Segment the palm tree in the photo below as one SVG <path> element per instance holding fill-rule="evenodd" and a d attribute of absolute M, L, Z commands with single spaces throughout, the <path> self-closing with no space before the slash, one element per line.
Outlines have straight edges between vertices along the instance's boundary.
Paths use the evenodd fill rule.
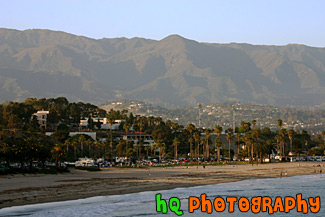
<path fill-rule="evenodd" d="M 124 131 L 125 129 L 126 135 L 126 152 L 127 154 L 128 146 L 128 137 L 127 136 L 129 135 L 127 135 L 131 126 L 129 123 L 125 123 L 123 126 Z"/>
<path fill-rule="evenodd" d="M 278 119 L 277 122 L 278 128 L 279 126 L 279 132 L 283 123 L 281 119 Z"/>
<path fill-rule="evenodd" d="M 234 134 L 230 131 L 227 135 L 227 139 L 229 142 L 229 162 L 231 158 L 230 157 L 231 153 L 230 152 L 231 141 L 232 142 L 234 138 Z"/>
<path fill-rule="evenodd" d="M 114 110 L 111 110 L 107 115 L 107 120 L 110 126 L 110 145 L 109 145 L 110 147 L 111 161 L 113 160 L 113 140 L 112 131 L 112 127 L 114 124 L 116 120 L 116 114 Z"/>
<path fill-rule="evenodd" d="M 258 141 L 259 136 L 261 132 L 259 128 L 258 128 L 254 129 L 254 130 L 256 141 Z M 258 162 L 258 157 L 257 155 L 256 161 Z"/>
<path fill-rule="evenodd" d="M 281 128 L 279 132 L 282 137 L 281 143 L 282 145 L 283 152 L 282 152 L 284 155 L 285 151 L 285 139 L 284 138 L 286 133 L 287 133 L 286 129 L 282 128 L 282 130 Z"/>
<path fill-rule="evenodd" d="M 124 150 L 124 146 L 125 142 L 124 140 L 120 140 L 117 145 L 116 148 L 116 150 L 119 158 L 120 157 L 122 156 L 124 151 L 122 150 Z"/>
<path fill-rule="evenodd" d="M 68 157 L 69 149 L 69 143 L 70 143 L 68 139 L 64 142 L 64 143 L 66 147 L 66 152 Z"/>
<path fill-rule="evenodd" d="M 78 142 L 74 139 L 72 142 L 72 145 L 74 149 L 74 160 L 78 159 L 77 158 L 76 155 L 76 151 Z"/>
<path fill-rule="evenodd" d="M 220 148 L 222 147 L 222 143 L 219 137 L 216 137 L 215 140 L 215 149 L 217 149 L 217 157 L 219 163 L 220 161 Z"/>
<path fill-rule="evenodd" d="M 157 144 L 159 149 L 159 164 L 161 161 L 161 157 L 163 150 L 164 146 L 164 142 L 163 144 L 162 141 L 159 140 Z"/>
<path fill-rule="evenodd" d="M 146 145 L 144 148 L 147 154 L 147 159 L 149 159 L 149 151 L 151 150 L 151 146 L 150 145 Z"/>
<path fill-rule="evenodd" d="M 251 129 L 251 123 L 247 122 L 245 123 L 244 124 L 245 132 L 249 132 Z"/>
<path fill-rule="evenodd" d="M 288 130 L 288 133 L 287 131 L 290 142 L 290 152 L 294 151 L 293 150 L 292 144 L 292 140 L 294 135 L 294 131 L 295 130 L 292 129 Z"/>
<path fill-rule="evenodd" d="M 220 136 L 222 132 L 223 128 L 219 125 L 218 124 L 215 128 L 215 130 L 214 130 L 217 135 Z"/>
<path fill-rule="evenodd" d="M 180 127 L 181 126 L 177 123 L 173 122 L 171 124 L 171 129 L 173 130 L 174 134 L 174 139 L 176 137 L 176 133 L 177 131 Z"/>
<path fill-rule="evenodd" d="M 240 149 L 239 151 L 240 142 L 241 132 L 241 128 L 238 128 L 238 131 L 236 135 L 237 135 L 237 153 L 239 153 Z"/>
<path fill-rule="evenodd" d="M 141 157 L 141 152 L 142 136 L 141 138 L 142 134 L 142 130 L 144 129 L 145 125 L 146 122 L 145 117 L 140 117 L 137 122 L 137 124 L 139 128 L 139 137 L 138 144 L 139 142 L 138 152 L 139 152 L 138 156 Z"/>
<path fill-rule="evenodd" d="M 190 136 L 189 140 L 190 146 L 190 157 L 193 158 L 192 153 L 192 149 L 193 137 L 192 139 L 193 134 L 192 136 L 193 131 L 195 131 L 195 126 L 193 124 L 189 124 L 187 127 L 188 132 L 189 130 Z"/>
<path fill-rule="evenodd" d="M 177 160 L 178 144 L 179 146 L 180 142 L 176 136 L 173 141 L 174 151 L 174 159 Z"/>
<path fill-rule="evenodd" d="M 254 145 L 254 139 L 256 137 L 252 135 L 251 132 L 247 132 L 247 134 L 246 132 L 244 138 L 246 145 L 246 147 L 250 148 L 248 147 L 251 146 L 250 149 L 250 151 L 248 151 L 249 156 L 250 160 L 250 161 L 252 164 L 253 166 L 253 161 Z"/>
<path fill-rule="evenodd" d="M 89 157 L 92 156 L 94 155 L 92 154 L 91 156 L 91 148 L 93 144 L 93 140 L 92 139 L 88 139 L 86 142 L 86 143 L 88 146 L 88 153 Z"/>
<path fill-rule="evenodd" d="M 51 154 L 52 152 L 52 157 L 55 159 L 56 163 L 60 168 L 61 166 L 61 162 L 66 154 L 65 152 L 64 145 L 62 144 L 56 144 L 54 148 L 52 149 Z"/>
<path fill-rule="evenodd" d="M 203 151 L 202 149 L 202 152 L 204 158 L 205 151 L 205 147 L 207 142 L 207 138 L 205 136 L 202 140 L 201 138 L 201 143 Z"/>
<path fill-rule="evenodd" d="M 281 153 L 282 151 L 281 147 L 279 143 L 280 139 L 280 135 L 276 135 L 274 138 L 277 142 L 277 149 L 281 156 L 283 154 Z"/>
<path fill-rule="evenodd" d="M 199 156 L 199 152 L 200 140 L 200 133 L 196 131 L 197 132 L 194 132 L 193 136 L 194 140 L 197 145 L 196 150 L 196 158 L 200 157 Z"/>
<path fill-rule="evenodd" d="M 205 154 L 208 159 L 210 157 L 209 150 L 209 140 L 212 130 L 211 129 L 207 129 L 205 130 L 206 138 L 206 145 Z"/>
<path fill-rule="evenodd" d="M 84 146 L 85 136 L 84 135 L 80 135 L 78 139 L 79 143 L 80 141 L 81 147 L 81 156 L 84 157 L 83 154 L 83 150 Z"/>
<path fill-rule="evenodd" d="M 159 148 L 158 143 L 157 143 L 153 145 L 153 154 L 155 158 L 156 155 L 156 150 Z"/>
<path fill-rule="evenodd" d="M 214 130 L 214 132 L 218 135 L 219 139 L 222 132 L 223 129 L 222 126 L 218 125 L 217 124 Z"/>

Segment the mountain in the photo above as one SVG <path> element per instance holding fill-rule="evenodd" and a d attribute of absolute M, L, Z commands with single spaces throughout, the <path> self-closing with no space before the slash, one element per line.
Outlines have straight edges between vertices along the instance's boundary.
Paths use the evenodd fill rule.
<path fill-rule="evenodd" d="M 171 35 L 159 41 L 140 38 L 93 39 L 57 31 L 43 30 L 28 30 L 22 31 L 7 29 L 0 29 L 0 101 L 15 100 L 21 101 L 28 97 L 51 97 L 64 96 L 71 100 L 81 100 L 96 103 L 121 98 L 127 98 L 167 105 L 184 106 L 195 106 L 198 102 L 206 104 L 228 101 L 240 101 L 246 103 L 256 103 L 280 106 L 295 105 L 316 105 L 325 104 L 325 48 L 318 48 L 292 44 L 284 46 L 268 46 L 232 43 L 228 44 L 221 44 L 201 43 L 184 38 L 178 35 Z"/>

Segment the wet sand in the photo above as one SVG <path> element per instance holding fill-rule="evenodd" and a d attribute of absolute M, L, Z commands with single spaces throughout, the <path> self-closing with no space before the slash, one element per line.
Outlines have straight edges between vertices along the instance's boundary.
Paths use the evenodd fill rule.
<path fill-rule="evenodd" d="M 286 176 L 305 175 L 317 173 L 325 166 L 317 167 L 321 162 L 296 162 L 292 163 L 280 163 L 252 165 L 224 165 L 201 167 L 192 166 L 188 168 L 185 166 L 181 166 L 164 168 L 152 167 L 148 169 L 124 168 L 106 168 L 99 172 L 92 172 L 70 169 L 71 173 L 52 175 L 45 175 L 41 174 L 35 175 L 12 175 L 0 176 L 0 208 L 21 205 L 49 202 L 69 200 L 105 195 L 113 195 L 133 193 L 147 191 L 153 191 L 171 189 L 181 187 L 188 187 L 238 181 L 248 179 L 254 179 L 280 177 L 281 172 L 284 179 Z"/>

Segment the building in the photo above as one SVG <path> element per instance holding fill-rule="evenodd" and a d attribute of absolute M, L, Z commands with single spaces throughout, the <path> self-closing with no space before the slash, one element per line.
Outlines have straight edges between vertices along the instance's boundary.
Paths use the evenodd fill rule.
<path fill-rule="evenodd" d="M 46 129 L 47 127 L 47 116 L 49 115 L 49 111 L 37 111 L 37 113 L 34 113 L 33 116 L 35 116 L 37 119 L 40 126 L 40 128 Z"/>
<path fill-rule="evenodd" d="M 93 124 L 94 124 L 94 128 L 97 129 L 97 124 L 99 121 L 101 125 L 100 129 L 107 129 L 105 130 L 111 129 L 111 127 L 109 123 L 108 122 L 107 118 L 99 118 L 95 117 L 97 118 L 92 118 Z M 80 124 L 79 125 L 81 129 L 87 129 L 89 124 L 88 122 L 88 118 L 83 119 L 85 120 L 80 120 Z M 121 123 L 126 121 L 124 120 L 115 120 L 115 123 L 112 125 L 112 130 L 118 130 Z"/>
<path fill-rule="evenodd" d="M 126 132 L 123 132 L 119 133 L 119 140 L 123 140 L 132 141 L 135 143 L 133 144 L 139 144 L 139 138 L 141 138 L 141 143 L 143 146 L 147 145 L 152 146 L 156 143 L 155 142 L 152 136 L 148 134 L 144 133 L 134 132 L 124 133 Z"/>

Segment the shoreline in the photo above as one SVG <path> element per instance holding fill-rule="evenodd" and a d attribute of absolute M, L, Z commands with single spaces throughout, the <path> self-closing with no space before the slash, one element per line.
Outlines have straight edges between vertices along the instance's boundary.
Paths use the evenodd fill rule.
<path fill-rule="evenodd" d="M 32 204 L 63 201 L 81 199 L 98 196 L 118 195 L 151 191 L 168 190 L 178 188 L 183 188 L 239 181 L 250 179 L 279 178 L 281 173 L 285 179 L 285 173 L 289 176 L 319 174 L 324 165 L 322 162 L 294 162 L 292 163 L 279 163 L 261 164 L 252 166 L 248 164 L 242 165 L 223 165 L 200 167 L 193 166 L 189 167 L 183 166 L 160 168 L 162 167 L 152 167 L 148 169 L 128 168 L 108 168 L 98 172 L 90 172 L 71 169 L 71 173 L 66 174 L 48 175 L 41 174 L 31 175 L 12 175 L 0 176 L 0 208 Z M 322 167 L 315 166 L 322 165 Z"/>

